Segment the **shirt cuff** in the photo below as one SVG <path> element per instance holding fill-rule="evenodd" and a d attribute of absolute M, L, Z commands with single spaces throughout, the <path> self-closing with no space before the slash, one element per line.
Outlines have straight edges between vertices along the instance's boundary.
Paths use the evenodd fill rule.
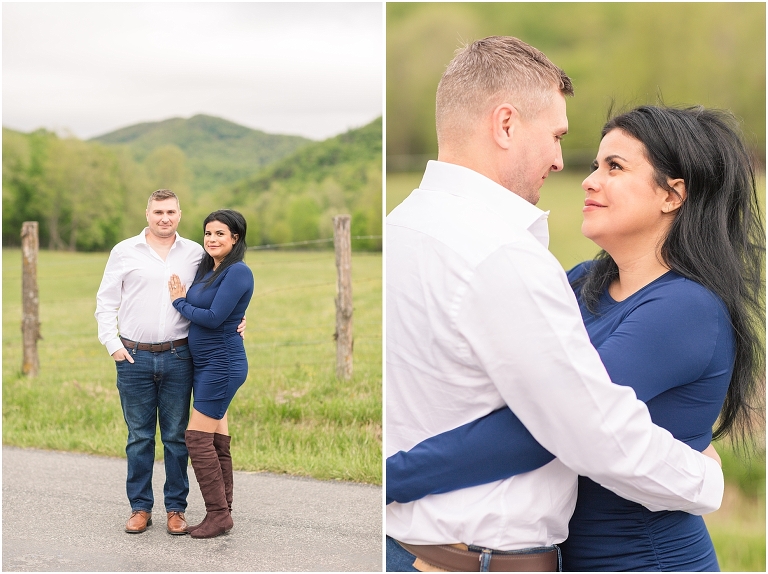
<path fill-rule="evenodd" d="M 104 344 L 109 354 L 111 355 L 118 350 L 125 347 L 122 342 L 119 338 L 117 339 L 111 340 Z"/>
<path fill-rule="evenodd" d="M 703 486 L 697 501 L 681 509 L 693 515 L 701 515 L 713 512 L 719 509 L 722 501 L 724 490 L 724 478 L 722 469 L 718 463 L 713 459 L 703 454 L 705 464 L 705 476 Z"/>

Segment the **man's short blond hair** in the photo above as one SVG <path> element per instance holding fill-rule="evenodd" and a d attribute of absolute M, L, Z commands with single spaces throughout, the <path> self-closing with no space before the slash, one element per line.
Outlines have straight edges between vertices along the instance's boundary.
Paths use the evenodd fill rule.
<path fill-rule="evenodd" d="M 549 105 L 556 90 L 565 96 L 573 96 L 573 87 L 570 78 L 537 49 L 516 38 L 507 36 L 492 36 L 477 41 L 458 49 L 443 75 L 437 89 L 436 106 L 436 124 L 439 143 L 450 134 L 457 136 L 463 136 L 483 114 L 501 103 L 509 103 L 515 106 L 524 118 L 530 118 Z"/>
<path fill-rule="evenodd" d="M 152 201 L 161 201 L 173 198 L 176 200 L 177 206 L 180 210 L 180 206 L 178 198 L 174 192 L 169 189 L 160 189 L 153 192 L 148 199 L 147 208 L 149 211 Z"/>

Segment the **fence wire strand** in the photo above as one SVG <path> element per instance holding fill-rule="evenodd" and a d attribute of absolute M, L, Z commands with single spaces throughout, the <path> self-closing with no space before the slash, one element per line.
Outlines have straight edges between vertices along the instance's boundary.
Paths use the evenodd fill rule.
<path fill-rule="evenodd" d="M 292 247 L 304 245 L 312 245 L 316 244 L 329 243 L 334 241 L 333 237 L 324 239 L 308 240 L 303 241 L 275 244 L 271 244 L 249 247 L 248 250 L 257 250 L 276 249 L 282 247 Z M 368 235 L 366 236 L 353 236 L 350 238 L 354 240 L 369 239 L 381 239 L 382 235 Z"/>

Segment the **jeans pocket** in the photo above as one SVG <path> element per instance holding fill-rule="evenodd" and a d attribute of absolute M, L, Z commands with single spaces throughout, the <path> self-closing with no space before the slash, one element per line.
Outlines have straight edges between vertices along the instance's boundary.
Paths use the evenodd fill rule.
<path fill-rule="evenodd" d="M 173 353 L 176 358 L 183 361 L 188 361 L 192 359 L 188 344 L 180 347 L 175 348 Z"/>

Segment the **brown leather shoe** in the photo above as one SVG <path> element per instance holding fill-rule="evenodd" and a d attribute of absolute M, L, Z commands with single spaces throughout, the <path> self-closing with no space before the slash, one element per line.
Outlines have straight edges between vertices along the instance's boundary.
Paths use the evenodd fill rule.
<path fill-rule="evenodd" d="M 167 533 L 174 535 L 187 535 L 187 525 L 184 513 L 177 511 L 167 512 Z"/>
<path fill-rule="evenodd" d="M 149 512 L 138 510 L 132 511 L 132 513 L 127 523 L 126 522 L 125 532 L 130 533 L 140 533 L 145 531 L 152 523 L 151 516 L 151 512 Z"/>

